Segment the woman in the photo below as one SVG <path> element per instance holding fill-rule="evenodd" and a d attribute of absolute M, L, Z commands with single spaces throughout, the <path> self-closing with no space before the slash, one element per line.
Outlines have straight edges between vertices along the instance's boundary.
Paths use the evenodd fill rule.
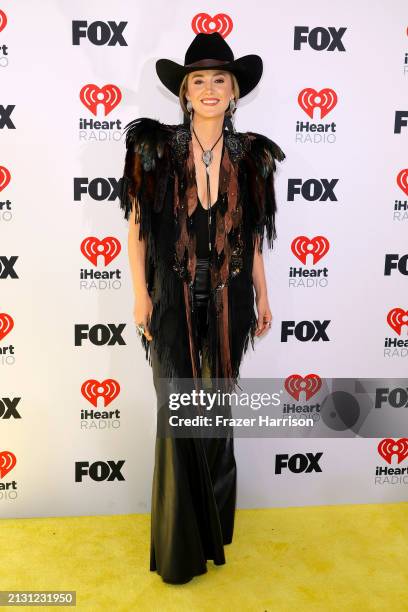
<path fill-rule="evenodd" d="M 157 398 L 158 430 L 168 418 L 168 395 L 180 389 L 179 379 L 190 379 L 197 390 L 205 379 L 214 388 L 231 391 L 236 388 L 241 360 L 250 340 L 254 349 L 254 337 L 263 335 L 270 326 L 272 317 L 268 300 L 262 253 L 265 229 L 269 248 L 276 237 L 274 180 L 275 160 L 282 161 L 286 156 L 274 142 L 259 134 L 236 132 L 232 121 L 238 99 L 250 92 L 261 79 L 263 65 L 260 56 L 248 55 L 235 60 L 232 50 L 219 33 L 197 35 L 186 52 L 184 66 L 163 58 L 156 63 L 156 71 L 162 83 L 179 98 L 184 114 L 184 124 L 168 125 L 146 118 L 137 119 L 126 126 L 126 157 L 121 189 L 121 206 L 129 223 L 129 257 L 135 294 L 134 319 L 152 369 Z M 236 496 L 236 470 L 232 433 L 223 438 L 157 436 L 152 492 L 150 569 L 159 573 L 165 583 L 184 583 L 207 571 L 206 561 L 212 559 L 217 566 L 225 563 L 224 546 L 232 541 Z M 254 287 L 256 294 L 256 315 L 254 308 Z"/>

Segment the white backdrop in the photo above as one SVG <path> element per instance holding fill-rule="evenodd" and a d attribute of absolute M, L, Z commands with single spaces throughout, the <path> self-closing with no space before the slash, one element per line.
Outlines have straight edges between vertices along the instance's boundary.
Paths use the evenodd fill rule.
<path fill-rule="evenodd" d="M 258 88 L 238 103 L 236 130 L 262 132 L 280 144 L 287 157 L 276 173 L 278 239 L 272 252 L 264 251 L 273 327 L 244 357 L 241 377 L 285 377 L 315 373 L 322 377 L 406 377 L 408 347 L 388 357 L 384 353 L 384 338 L 407 341 L 407 263 L 384 275 L 386 254 L 407 255 L 408 212 L 393 213 L 396 200 L 407 208 L 408 186 L 407 14 L 405 1 L 284 2 L 206 2 L 196 7 L 184 0 L 176 3 L 154 0 L 148 3 L 45 0 L 15 3 L 4 0 L 0 5 L 0 505 L 1 517 L 110 514 L 149 511 L 154 454 L 156 408 L 152 374 L 133 326 L 133 297 L 127 258 L 127 226 L 112 188 L 122 175 L 125 147 L 120 131 L 133 117 L 148 116 L 172 124 L 182 120 L 177 98 L 162 86 L 154 71 L 157 58 L 168 57 L 181 63 L 197 28 L 212 27 L 211 18 L 221 12 L 226 14 L 217 23 L 228 26 L 227 40 L 236 56 L 258 52 L 264 60 L 264 74 Z M 239 508 L 407 500 L 408 477 L 375 482 L 375 467 L 396 467 L 396 455 L 386 460 L 378 452 L 379 439 L 236 439 Z M 284 321 L 329 320 L 329 342 L 281 341 Z M 323 452 L 320 472 L 275 474 L 275 456 Z M 122 325 L 124 344 L 94 344 L 87 339 L 75 346 L 75 326 Z M 122 98 L 111 111 L 99 104 L 96 117 L 79 95 L 85 85 L 118 87 Z M 81 251 L 81 243 L 88 238 L 119 240 L 121 251 L 109 264 L 90 262 Z M 330 248 L 320 261 L 301 263 L 291 249 L 293 239 L 323 236 Z M 323 185 L 335 180 L 335 199 L 309 201 L 300 193 L 290 198 L 294 180 L 302 184 L 312 179 Z M 326 89 L 337 102 L 321 120 L 318 107 L 309 115 L 299 102 L 301 92 Z M 327 269 L 326 286 L 296 287 L 289 285 L 289 269 Z M 80 391 L 85 381 L 108 381 L 118 394 L 106 408 L 101 397 L 94 406 Z M 328 137 L 320 142 L 296 131 L 297 123 L 329 125 Z M 81 269 L 89 273 L 113 271 L 114 283 L 80 285 Z M 80 121 L 111 121 L 112 129 L 81 128 Z M 403 309 L 394 313 L 401 326 L 400 335 L 386 322 L 389 311 Z M 122 477 L 109 479 L 109 465 L 120 462 Z M 297 27 L 310 34 L 296 49 Z M 82 411 L 98 411 L 100 417 L 81 419 Z M 93 464 L 93 470 L 79 479 L 80 467 Z M 74 41 L 73 32 L 85 34 Z M 211 17 L 198 19 L 200 12 Z"/>

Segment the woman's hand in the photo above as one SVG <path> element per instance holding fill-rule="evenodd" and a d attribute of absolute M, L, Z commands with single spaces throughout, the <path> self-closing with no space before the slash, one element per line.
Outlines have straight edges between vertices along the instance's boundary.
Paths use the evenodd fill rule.
<path fill-rule="evenodd" d="M 269 306 L 264 266 L 263 255 L 259 250 L 259 244 L 260 236 L 256 237 L 252 274 L 253 282 L 256 294 L 257 319 L 257 329 L 254 336 L 261 336 L 270 328 L 270 324 L 272 320 L 272 314 Z"/>
<path fill-rule="evenodd" d="M 256 299 L 257 315 L 258 319 L 257 322 L 258 326 L 255 335 L 259 337 L 263 335 L 270 327 L 269 322 L 273 321 L 272 320 L 272 314 L 269 305 L 268 299 L 265 295 L 265 297 L 260 297 Z"/>
<path fill-rule="evenodd" d="M 149 329 L 150 321 L 153 309 L 153 304 L 150 296 L 147 292 L 144 295 L 135 299 L 133 314 L 135 323 L 137 325 L 142 324 L 145 326 L 145 330 L 144 334 L 148 341 L 152 341 L 152 337 Z"/>

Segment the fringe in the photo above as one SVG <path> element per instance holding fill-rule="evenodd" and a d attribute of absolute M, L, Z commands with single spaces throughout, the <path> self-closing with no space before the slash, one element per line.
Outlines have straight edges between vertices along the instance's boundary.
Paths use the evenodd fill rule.
<path fill-rule="evenodd" d="M 169 139 L 172 133 L 170 126 L 161 123 L 157 120 L 146 118 L 138 118 L 126 125 L 124 129 L 126 136 L 126 151 L 124 168 L 119 191 L 120 207 L 123 211 L 125 219 L 128 220 L 135 206 L 135 223 L 140 224 L 139 233 L 139 240 L 146 239 L 151 230 L 151 219 L 152 211 L 160 212 L 163 206 L 171 167 L 171 154 L 169 144 Z"/>
<path fill-rule="evenodd" d="M 275 217 L 277 212 L 277 205 L 275 193 L 274 176 L 276 169 L 276 160 L 282 162 L 286 156 L 280 147 L 273 141 L 263 135 L 252 132 L 247 132 L 252 144 L 245 160 L 248 177 L 248 184 L 249 194 L 255 209 L 255 216 L 252 230 L 253 248 L 257 248 L 258 252 L 262 255 L 264 246 L 265 232 L 268 248 L 272 249 L 277 236 Z"/>
<path fill-rule="evenodd" d="M 150 342 L 142 335 L 141 342 L 147 360 L 151 366 L 151 351 L 153 347 L 163 365 L 164 376 L 185 378 L 188 370 L 188 358 L 191 357 L 191 376 L 200 374 L 200 365 L 191 356 L 197 345 L 195 314 L 187 297 L 195 274 L 195 237 L 190 231 L 189 218 L 197 203 L 195 167 L 190 164 L 193 160 L 191 143 L 185 133 L 177 143 L 180 166 L 177 171 L 170 140 L 174 133 L 174 126 L 167 126 L 154 119 L 139 118 L 126 125 L 126 152 L 124 170 L 120 188 L 120 206 L 127 221 L 135 207 L 135 222 L 140 224 L 139 240 L 147 239 L 146 269 L 154 271 L 154 279 L 147 275 L 149 293 L 154 286 L 153 307 L 150 328 L 153 338 Z M 216 244 L 211 275 L 211 290 L 208 311 L 209 364 L 212 377 L 220 388 L 231 391 L 238 385 L 239 372 L 242 359 L 250 345 L 254 351 L 257 320 L 253 302 L 249 313 L 244 315 L 238 325 L 239 329 L 231 329 L 231 319 L 238 321 L 231 314 L 235 297 L 229 281 L 235 276 L 241 288 L 251 283 L 252 272 L 242 270 L 255 249 L 262 253 L 266 234 L 267 245 L 271 249 L 277 236 L 275 220 L 277 209 L 274 180 L 276 161 L 284 161 L 285 155 L 278 145 L 264 135 L 248 132 L 242 137 L 246 144 L 241 149 L 242 156 L 236 157 L 235 152 L 225 147 L 220 170 L 220 188 L 223 204 L 217 212 Z M 175 179 L 172 202 L 176 236 L 174 269 L 168 262 L 162 261 L 155 241 L 153 213 L 162 213 L 170 178 L 173 174 Z M 168 311 L 178 313 L 174 343 L 163 330 L 163 321 Z M 232 351 L 231 340 L 234 334 L 237 338 Z M 247 251 L 242 253 L 242 246 L 246 243 Z"/>
<path fill-rule="evenodd" d="M 177 377 L 187 377 L 185 371 L 181 371 L 179 364 L 175 358 L 178 350 L 181 354 L 184 348 L 180 345 L 176 348 L 171 344 L 169 344 L 161 327 L 162 317 L 171 306 L 182 312 L 183 305 L 183 284 L 174 272 L 161 268 L 160 263 L 156 270 L 156 275 L 160 280 L 160 285 L 155 291 L 153 297 L 153 309 L 150 324 L 150 328 L 152 340 L 148 341 L 145 336 L 141 336 L 141 342 L 145 352 L 146 359 L 151 366 L 151 350 L 153 346 L 163 366 L 163 375 L 170 378 Z M 180 334 L 178 338 L 178 342 L 182 343 L 182 335 Z M 183 327 L 182 318 L 179 325 Z"/>

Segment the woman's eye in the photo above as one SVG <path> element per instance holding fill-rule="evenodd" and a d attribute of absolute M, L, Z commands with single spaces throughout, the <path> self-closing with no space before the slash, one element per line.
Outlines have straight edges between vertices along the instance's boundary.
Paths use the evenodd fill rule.
<path fill-rule="evenodd" d="M 200 79 L 194 81 L 194 84 L 198 84 L 197 85 L 202 83 L 202 80 Z M 216 79 L 217 82 L 219 82 L 223 83 L 224 81 L 224 79 L 222 78 Z"/>

